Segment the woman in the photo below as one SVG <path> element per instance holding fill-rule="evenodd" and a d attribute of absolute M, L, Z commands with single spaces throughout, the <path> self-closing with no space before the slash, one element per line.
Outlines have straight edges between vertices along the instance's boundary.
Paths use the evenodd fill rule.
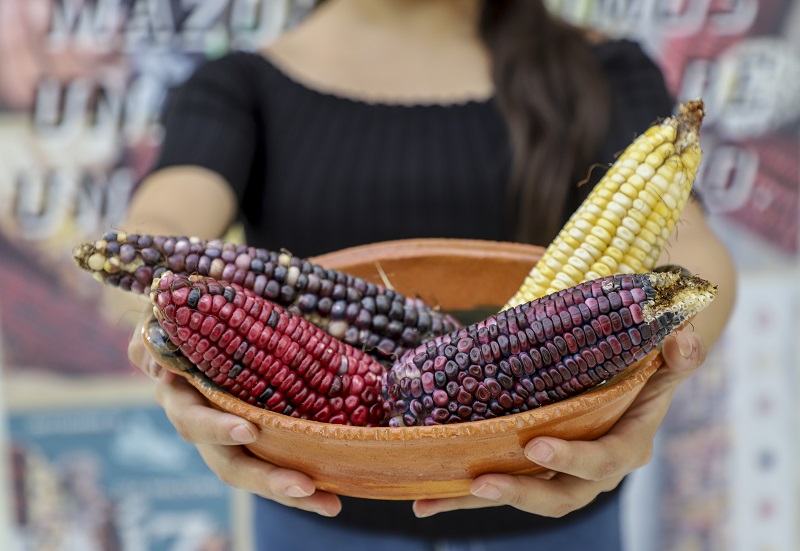
<path fill-rule="evenodd" d="M 595 163 L 606 162 L 657 119 L 669 115 L 673 104 L 655 65 L 631 42 L 609 42 L 572 28 L 550 16 L 541 2 L 530 0 L 327 0 L 302 23 L 257 54 L 232 54 L 201 67 L 176 97 L 167 117 L 165 140 L 157 168 L 134 194 L 126 226 L 132 231 L 217 237 L 235 221 L 243 222 L 249 245 L 286 249 L 305 257 L 368 242 L 414 237 L 458 237 L 549 243 L 592 186 L 577 186 Z M 676 387 L 698 367 L 729 316 L 734 285 L 728 254 L 707 226 L 697 202 L 690 202 L 668 250 L 669 259 L 719 284 L 721 292 L 715 303 L 696 319 L 693 332 L 682 332 L 664 344 L 665 367 L 652 378 L 635 403 L 608 435 L 593 442 L 570 442 L 540 437 L 525 446 L 528 458 L 552 470 L 552 478 L 484 474 L 472 483 L 472 496 L 407 503 L 354 500 L 316 491 L 308 476 L 252 459 L 240 445 L 252 441 L 257 428 L 240 418 L 211 409 L 195 391 L 154 365 L 134 337 L 130 353 L 132 362 L 158 378 L 157 398 L 180 433 L 196 446 L 211 469 L 226 482 L 256 495 L 254 519 L 259 549 L 445 549 L 460 544 L 476 549 L 535 548 L 549 544 L 568 545 L 570 549 L 620 549 L 619 485 L 625 475 L 648 461 L 654 436 Z"/>

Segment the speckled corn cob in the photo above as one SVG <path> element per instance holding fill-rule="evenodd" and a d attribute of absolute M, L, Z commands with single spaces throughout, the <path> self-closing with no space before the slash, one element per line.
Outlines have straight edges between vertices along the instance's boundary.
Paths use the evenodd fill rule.
<path fill-rule="evenodd" d="M 430 341 L 409 352 L 392 366 L 383 390 L 391 426 L 427 425 L 481 420 L 524 411 L 562 400 L 602 383 L 644 357 L 661 343 L 665 336 L 708 305 L 716 294 L 716 287 L 697 277 L 684 277 L 676 272 L 616 275 L 589 281 L 499 313 L 478 323 Z"/>
<path fill-rule="evenodd" d="M 642 273 L 653 269 L 688 199 L 701 158 L 698 133 L 704 113 L 703 101 L 690 101 L 680 106 L 680 114 L 653 126 L 635 140 L 617 160 L 566 224 L 531 271 L 520 288 L 503 308 L 510 308 L 585 281 L 618 273 Z"/>
<path fill-rule="evenodd" d="M 345 273 L 325 268 L 284 252 L 277 252 L 215 240 L 206 241 L 195 238 L 112 233 L 105 234 L 99 241 L 79 245 L 74 251 L 74 259 L 80 267 L 91 272 L 99 281 L 141 294 L 146 293 L 154 277 L 159 277 L 166 269 L 175 273 L 198 274 L 237 284 L 304 317 L 346 343 L 385 355 L 400 355 L 405 349 L 416 346 L 425 339 L 450 332 L 461 326 L 456 319 L 429 306 L 422 300 L 402 295 L 384 287 Z"/>
<path fill-rule="evenodd" d="M 334 338 L 306 320 L 236 284 L 220 282 L 207 277 L 166 272 L 153 281 L 150 295 L 156 319 L 183 355 L 209 379 L 231 394 L 251 404 L 294 417 L 330 423 L 368 426 L 385 424 L 381 389 L 384 366 L 367 354 Z"/>

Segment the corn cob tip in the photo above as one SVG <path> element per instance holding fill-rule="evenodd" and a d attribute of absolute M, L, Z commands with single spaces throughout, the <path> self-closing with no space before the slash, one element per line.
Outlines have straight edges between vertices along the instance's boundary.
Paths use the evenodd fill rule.
<path fill-rule="evenodd" d="M 72 253 L 73 259 L 77 266 L 84 270 L 92 272 L 102 270 L 102 263 L 100 262 L 101 256 L 94 256 L 98 253 L 94 243 L 86 243 L 82 243 L 74 247 Z M 102 260 L 103 264 L 105 260 L 103 256 Z"/>
<path fill-rule="evenodd" d="M 153 277 L 150 289 L 152 291 L 166 288 L 162 285 L 162 279 L 166 285 L 172 285 L 176 284 L 180 287 L 184 287 L 186 283 L 190 284 L 203 281 L 207 279 L 214 279 L 197 273 L 183 274 L 167 269 Z"/>
<path fill-rule="evenodd" d="M 679 105 L 679 113 L 678 118 L 683 125 L 696 129 L 700 126 L 705 115 L 705 108 L 704 101 L 701 99 L 687 101 Z"/>
<path fill-rule="evenodd" d="M 676 142 L 676 149 L 680 152 L 693 145 L 697 145 L 699 138 L 699 130 L 705 115 L 705 108 L 703 100 L 701 99 L 687 101 L 679 105 L 679 113 L 676 118 L 678 134 L 678 138 Z"/>
<path fill-rule="evenodd" d="M 79 244 L 73 248 L 73 260 L 79 268 L 91 273 L 97 281 L 118 287 L 124 290 L 139 293 L 145 292 L 153 275 L 153 265 L 163 261 L 163 255 L 155 249 L 141 250 L 140 241 L 149 237 L 136 234 L 128 234 L 124 232 L 107 232 L 99 239 Z"/>
<path fill-rule="evenodd" d="M 717 287 L 708 281 L 696 276 L 686 276 L 677 271 L 669 271 L 665 272 L 652 272 L 648 274 L 652 286 L 656 293 L 652 301 L 642 307 L 643 317 L 645 321 L 649 322 L 667 313 L 675 317 L 679 325 L 692 317 L 704 309 L 713 301 L 717 294 Z"/>

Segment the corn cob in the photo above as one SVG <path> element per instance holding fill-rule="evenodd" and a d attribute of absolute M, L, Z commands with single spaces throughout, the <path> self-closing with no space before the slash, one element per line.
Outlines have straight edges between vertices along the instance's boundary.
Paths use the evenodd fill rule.
<path fill-rule="evenodd" d="M 168 270 L 174 273 L 198 274 L 237 284 L 306 318 L 340 340 L 383 356 L 397 356 L 428 338 L 453 331 L 461 325 L 456 319 L 428 305 L 420 299 L 407 296 L 340 271 L 326 269 L 307 260 L 285 253 L 215 240 L 206 241 L 195 238 L 141 235 L 109 232 L 96 242 L 80 244 L 73 253 L 76 263 L 100 281 L 136 293 L 145 294 L 153 280 Z"/>
<path fill-rule="evenodd" d="M 386 424 L 381 388 L 385 366 L 361 350 L 341 342 L 308 321 L 236 284 L 217 281 L 208 277 L 165 272 L 153 280 L 150 297 L 156 319 L 180 352 L 210 380 L 229 393 L 248 403 L 290 416 L 329 423 L 368 426 Z"/>
<path fill-rule="evenodd" d="M 390 368 L 383 391 L 391 426 L 428 425 L 480 420 L 524 411 L 568 398 L 602 383 L 644 357 L 661 343 L 668 334 L 710 303 L 716 294 L 716 287 L 697 277 L 685 277 L 676 272 L 654 273 L 614 275 L 589 281 L 499 313 L 451 334 L 440 336 L 410 351 Z"/>
<path fill-rule="evenodd" d="M 701 158 L 698 134 L 704 113 L 702 100 L 681 104 L 679 114 L 651 127 L 631 144 L 616 161 L 568 221 L 528 275 L 520 288 L 502 309 L 510 308 L 585 281 L 618 273 L 642 273 L 653 269 L 688 199 Z"/>

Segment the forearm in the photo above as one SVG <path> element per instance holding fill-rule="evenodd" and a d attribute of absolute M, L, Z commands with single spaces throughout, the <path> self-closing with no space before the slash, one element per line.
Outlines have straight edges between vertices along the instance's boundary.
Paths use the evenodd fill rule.
<path fill-rule="evenodd" d="M 125 219 L 115 223 L 114 227 L 130 233 L 195 236 L 203 238 L 215 238 L 223 235 L 235 216 L 236 200 L 230 188 L 221 177 L 205 169 L 194 167 L 176 167 L 156 172 L 142 183 L 133 196 Z M 142 314 L 150 308 L 149 301 L 144 296 L 123 292 L 113 287 L 105 287 L 103 291 L 104 313 L 112 323 L 120 323 L 131 327 L 135 326 Z"/>
<path fill-rule="evenodd" d="M 733 309 L 737 290 L 737 282 L 735 268 L 728 250 L 708 225 L 698 203 L 691 201 L 687 205 L 676 230 L 673 234 L 659 261 L 659 265 L 668 264 L 677 264 L 683 266 L 692 273 L 713 283 L 718 286 L 718 294 L 713 303 L 692 320 L 692 329 L 700 334 L 709 349 L 717 342 L 724 330 Z"/>
<path fill-rule="evenodd" d="M 235 217 L 237 205 L 235 196 L 225 181 L 217 174 L 199 167 L 180 166 L 161 170 L 150 175 L 139 187 L 132 198 L 122 226 L 129 232 L 194 236 L 204 238 L 215 238 L 223 235 Z"/>

